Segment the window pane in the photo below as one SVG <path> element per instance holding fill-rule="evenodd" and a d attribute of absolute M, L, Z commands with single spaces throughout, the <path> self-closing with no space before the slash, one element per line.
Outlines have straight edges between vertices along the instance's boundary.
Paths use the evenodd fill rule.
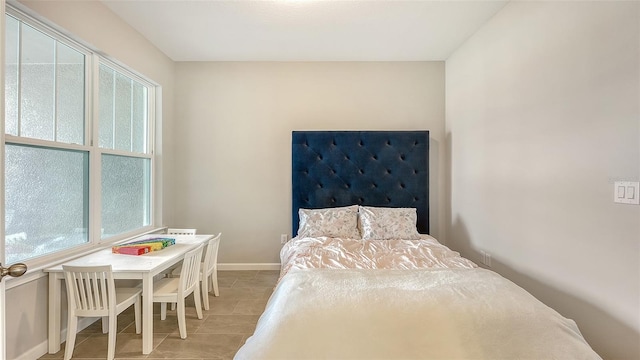
<path fill-rule="evenodd" d="M 35 29 L 22 23 L 22 35 L 21 80 L 21 98 L 20 135 L 22 136 L 47 140 L 54 140 L 54 100 L 55 78 L 54 53 L 55 43 L 52 38 Z"/>
<path fill-rule="evenodd" d="M 111 69 L 101 64 L 100 66 L 99 79 L 99 147 L 113 149 L 114 145 L 113 140 L 114 112 L 114 80 L 115 72 Z"/>
<path fill-rule="evenodd" d="M 85 55 L 69 46 L 10 16 L 6 16 L 7 21 L 6 42 L 6 74 L 5 88 L 6 92 L 5 133 L 13 135 L 69 143 L 84 144 L 85 116 Z"/>
<path fill-rule="evenodd" d="M 84 101 L 85 87 L 84 83 L 85 77 L 85 55 L 59 42 L 58 41 L 56 51 L 56 86 L 57 94 L 56 98 L 57 122 L 57 129 L 56 140 L 67 143 L 84 144 Z"/>
<path fill-rule="evenodd" d="M 5 133 L 17 136 L 18 132 L 18 69 L 19 29 L 20 24 L 18 20 L 10 16 L 6 16 L 6 34 L 5 57 L 5 65 L 6 69 L 5 76 Z"/>
<path fill-rule="evenodd" d="M 22 261 L 79 245 L 87 242 L 88 210 L 88 153 L 84 152 L 6 144 L 6 166 L 5 179 L 6 193 L 5 202 L 6 214 L 5 218 L 6 234 L 5 242 L 7 263 Z"/>
<path fill-rule="evenodd" d="M 148 109 L 148 88 L 135 80 L 101 63 L 100 68 L 100 77 L 99 96 L 100 108 L 99 141 L 100 147 L 142 153 L 147 153 Z"/>
<path fill-rule="evenodd" d="M 132 140 L 133 142 L 131 151 L 141 153 L 146 153 L 147 116 L 147 88 L 139 83 L 133 82 L 132 113 Z"/>
<path fill-rule="evenodd" d="M 103 154 L 102 159 L 102 214 L 103 238 L 118 234 L 145 226 L 150 224 L 150 159 Z"/>
<path fill-rule="evenodd" d="M 115 149 L 127 151 L 131 151 L 131 138 L 132 134 L 131 123 L 132 114 L 131 110 L 132 96 L 131 98 L 132 91 L 131 80 L 123 75 L 118 73 L 116 74 L 115 97 Z"/>

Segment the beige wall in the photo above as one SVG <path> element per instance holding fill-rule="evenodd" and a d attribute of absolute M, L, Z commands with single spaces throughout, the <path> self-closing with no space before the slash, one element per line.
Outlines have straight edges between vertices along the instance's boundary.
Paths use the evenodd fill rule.
<path fill-rule="evenodd" d="M 174 63 L 134 30 L 115 15 L 98 1 L 23 1 L 29 8 L 107 55 L 159 84 L 162 88 L 164 99 L 162 106 L 163 117 L 157 125 L 159 132 L 170 133 L 173 113 L 173 89 Z M 6 298 L 6 331 L 7 358 L 12 359 L 29 354 L 36 356 L 33 352 L 46 345 L 47 335 L 47 278 L 41 278 L 6 291 Z M 171 145 L 169 140 L 157 148 L 160 154 L 157 172 L 159 181 L 158 186 L 162 185 L 162 171 L 170 171 L 170 158 L 165 159 L 163 155 L 170 152 L 167 148 Z M 160 223 L 162 214 L 157 212 L 157 222 Z M 162 167 L 163 160 L 168 165 Z"/>
<path fill-rule="evenodd" d="M 291 234 L 291 130 L 354 130 L 427 129 L 431 131 L 431 185 L 432 233 L 439 237 L 444 232 L 444 62 L 388 63 L 296 63 L 232 62 L 228 63 L 188 62 L 176 64 L 176 105 L 177 123 L 172 137 L 177 145 L 174 154 L 176 170 L 170 181 L 180 192 L 166 204 L 165 210 L 178 225 L 198 228 L 200 232 L 223 232 L 219 258 L 220 263 L 279 263 L 280 234 Z"/>
<path fill-rule="evenodd" d="M 618 180 L 640 180 L 640 27 L 639 2 L 511 2 L 446 61 L 446 133 L 450 161 L 451 211 L 448 245 L 480 263 L 480 249 L 493 255 L 493 269 L 516 282 L 564 315 L 575 320 L 592 347 L 606 359 L 640 359 L 640 206 L 613 204 L 613 181 Z"/>

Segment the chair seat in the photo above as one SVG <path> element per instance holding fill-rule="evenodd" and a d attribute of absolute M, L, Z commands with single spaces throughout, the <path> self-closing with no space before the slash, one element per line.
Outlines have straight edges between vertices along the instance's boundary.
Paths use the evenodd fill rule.
<path fill-rule="evenodd" d="M 136 288 L 116 288 L 116 302 L 117 304 L 116 309 L 117 314 L 123 312 L 118 310 L 122 309 L 123 310 L 127 308 L 132 304 L 139 298 L 137 297 L 142 295 L 142 289 L 138 287 Z"/>
<path fill-rule="evenodd" d="M 163 278 L 159 280 L 154 283 L 154 291 L 153 295 L 154 299 L 159 299 L 155 302 L 160 302 L 159 298 L 166 299 L 164 298 L 173 299 L 177 298 L 178 293 L 178 289 L 180 280 L 179 277 Z"/>
<path fill-rule="evenodd" d="M 135 300 L 136 295 L 141 293 L 142 289 L 139 287 L 125 288 L 121 288 L 117 287 L 116 290 L 116 300 L 118 303 L 123 302 L 127 300 L 133 299 Z"/>

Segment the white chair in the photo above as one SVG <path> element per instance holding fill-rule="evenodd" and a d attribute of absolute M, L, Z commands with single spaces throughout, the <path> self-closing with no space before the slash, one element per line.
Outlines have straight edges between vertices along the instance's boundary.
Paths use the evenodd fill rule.
<path fill-rule="evenodd" d="M 196 235 L 197 229 L 177 228 L 168 228 L 166 233 L 168 234 L 166 235 Z M 176 276 L 180 274 L 181 268 L 179 264 L 178 266 L 171 268 L 165 275 L 169 277 Z M 172 304 L 172 310 L 175 310 L 175 304 Z"/>
<path fill-rule="evenodd" d="M 172 235 L 196 235 L 196 233 L 197 229 L 184 229 L 172 228 L 168 228 L 167 230 L 167 234 Z"/>
<path fill-rule="evenodd" d="M 210 307 L 208 295 L 209 291 L 213 290 L 214 296 L 219 296 L 219 290 L 217 278 L 217 261 L 219 245 L 221 238 L 221 232 L 207 242 L 204 260 L 201 265 L 200 278 L 202 292 L 203 306 L 205 310 L 209 310 Z M 179 267 L 171 271 L 170 277 L 178 277 L 180 272 L 180 267 Z M 171 309 L 175 311 L 175 303 L 172 302 Z M 211 289 L 209 287 L 211 284 Z"/>
<path fill-rule="evenodd" d="M 209 301 L 208 297 L 209 289 L 209 285 L 211 285 L 215 296 L 219 296 L 219 291 L 217 277 L 217 258 L 219 245 L 221 238 L 221 232 L 218 235 L 208 241 L 204 261 L 201 266 L 200 279 L 202 286 L 202 293 L 204 309 L 209 311 Z"/>
<path fill-rule="evenodd" d="M 68 322 L 66 344 L 64 359 L 67 360 L 71 358 L 73 353 L 76 337 L 78 317 L 103 317 L 103 332 L 108 332 L 108 345 L 107 360 L 114 359 L 115 352 L 117 321 L 117 316 L 132 305 L 134 305 L 136 333 L 141 334 L 140 313 L 140 301 L 142 289 L 138 288 L 116 288 L 112 272 L 111 265 L 99 266 L 80 267 L 63 265 L 67 291 L 68 303 Z M 105 320 L 108 320 L 108 329 L 105 325 Z"/>
<path fill-rule="evenodd" d="M 166 320 L 166 307 L 167 303 L 177 303 L 177 314 L 180 336 L 183 340 L 187 337 L 186 328 L 185 303 L 186 297 L 193 293 L 196 311 L 199 320 L 203 318 L 200 296 L 200 286 L 199 282 L 201 259 L 204 245 L 197 246 L 197 248 L 186 253 L 182 265 L 180 276 L 176 278 L 164 278 L 154 283 L 154 287 L 153 302 L 161 302 L 161 320 Z"/>

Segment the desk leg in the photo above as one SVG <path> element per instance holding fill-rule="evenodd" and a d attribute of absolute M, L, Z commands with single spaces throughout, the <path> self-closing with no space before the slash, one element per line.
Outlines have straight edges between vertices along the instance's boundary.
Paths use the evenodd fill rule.
<path fill-rule="evenodd" d="M 61 287 L 62 279 L 61 274 L 50 272 L 48 276 L 49 285 L 48 304 L 49 311 L 48 332 L 48 350 L 49 354 L 56 354 L 60 349 L 61 339 Z"/>
<path fill-rule="evenodd" d="M 142 330 L 142 354 L 149 354 L 153 349 L 153 277 L 147 273 L 143 275 L 142 287 L 143 285 L 143 293 L 142 319 L 143 323 Z"/>

